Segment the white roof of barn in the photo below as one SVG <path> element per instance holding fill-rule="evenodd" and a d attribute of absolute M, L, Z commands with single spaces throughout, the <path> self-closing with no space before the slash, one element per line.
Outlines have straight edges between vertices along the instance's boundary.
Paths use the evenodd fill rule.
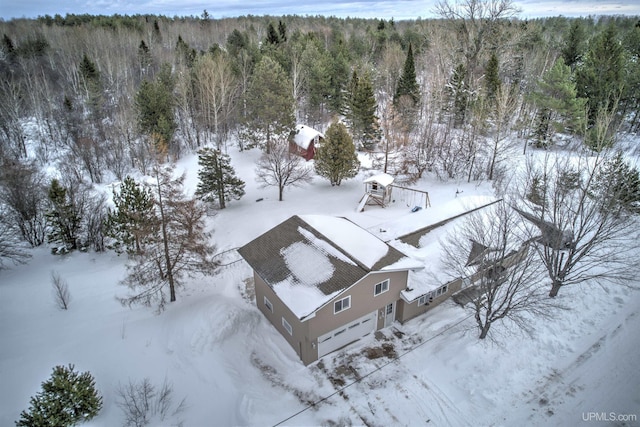
<path fill-rule="evenodd" d="M 374 175 L 364 180 L 364 183 L 375 182 L 385 187 L 393 183 L 394 179 L 394 177 L 390 175 L 385 173 L 381 173 L 381 174 Z"/>
<path fill-rule="evenodd" d="M 312 128 L 301 124 L 296 126 L 295 131 L 296 133 L 294 139 L 295 144 L 304 149 L 307 150 L 310 144 L 315 138 L 320 137 L 324 138 L 324 135 L 318 131 Z"/>

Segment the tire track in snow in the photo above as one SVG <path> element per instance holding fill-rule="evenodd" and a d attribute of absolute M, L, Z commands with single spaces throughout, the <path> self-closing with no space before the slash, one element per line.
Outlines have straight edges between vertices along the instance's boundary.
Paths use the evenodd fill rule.
<path fill-rule="evenodd" d="M 583 366 L 604 348 L 606 348 L 608 341 L 616 337 L 637 314 L 636 312 L 632 312 L 625 317 L 613 330 L 602 335 L 588 348 L 577 356 L 574 361 L 561 370 L 554 368 L 551 369 L 550 373 L 537 382 L 537 387 L 527 393 L 533 395 L 527 400 L 527 404 L 536 407 L 548 407 L 547 412 L 549 416 L 554 414 L 553 408 L 557 405 L 563 404 L 566 396 L 573 396 L 577 391 L 585 389 L 580 383 L 580 376 L 573 378 L 575 372 Z"/>

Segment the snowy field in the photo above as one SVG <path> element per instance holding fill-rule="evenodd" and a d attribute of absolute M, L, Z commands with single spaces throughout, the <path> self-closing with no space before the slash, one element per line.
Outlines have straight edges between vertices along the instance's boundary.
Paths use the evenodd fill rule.
<path fill-rule="evenodd" d="M 121 306 L 115 297 L 128 291 L 118 283 L 124 276 L 125 258 L 111 253 L 79 253 L 53 257 L 46 248 L 35 250 L 29 264 L 0 272 L 0 426 L 11 426 L 56 365 L 74 363 L 78 371 L 91 371 L 104 398 L 104 409 L 87 426 L 121 426 L 124 418 L 117 404 L 119 386 L 148 378 L 159 387 L 165 379 L 172 384 L 175 402 L 185 398 L 186 411 L 162 421 L 155 419 L 150 425 L 218 426 L 317 425 L 421 426 L 515 426 L 640 425 L 640 314 L 640 292 L 632 287 L 602 287 L 591 283 L 562 289 L 558 299 L 572 310 L 561 311 L 554 320 L 536 320 L 533 336 L 509 331 L 508 324 L 494 325 L 495 340 L 479 341 L 470 314 L 450 301 L 403 325 L 397 324 L 305 368 L 279 333 L 263 318 L 251 298 L 251 271 L 243 261 L 221 269 L 213 276 L 190 280 L 164 312 L 158 315 L 153 308 Z M 237 174 L 247 182 L 246 195 L 209 219 L 218 252 L 239 247 L 292 215 L 323 214 L 345 216 L 375 234 L 386 233 L 390 238 L 442 219 L 478 199 L 493 194 L 488 184 L 442 183 L 425 179 L 412 186 L 429 192 L 432 207 L 411 214 L 412 201 L 399 201 L 387 208 L 369 207 L 362 213 L 356 212 L 367 171 L 335 188 L 319 177 L 311 184 L 285 191 L 283 202 L 277 202 L 277 188 L 259 189 L 253 179 L 257 150 L 239 153 L 231 152 Z M 68 312 L 56 308 L 51 291 L 52 271 L 68 283 L 72 298 Z M 193 189 L 197 181 L 197 159 L 193 156 L 178 163 L 187 173 L 186 185 Z"/>

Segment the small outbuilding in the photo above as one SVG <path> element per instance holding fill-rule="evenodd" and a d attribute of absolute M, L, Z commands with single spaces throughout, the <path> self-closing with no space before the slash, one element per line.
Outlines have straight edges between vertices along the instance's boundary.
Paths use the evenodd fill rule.
<path fill-rule="evenodd" d="M 364 180 L 365 190 L 365 194 L 361 200 L 357 210 L 360 212 L 364 209 L 365 205 L 379 205 L 383 207 L 387 206 L 391 201 L 392 185 L 394 181 L 394 177 L 385 173 L 379 173 L 381 174 L 374 175 Z"/>
<path fill-rule="evenodd" d="M 300 124 L 296 126 L 295 130 L 291 132 L 289 140 L 289 148 L 290 152 L 294 153 L 304 158 L 308 161 L 314 158 L 315 152 L 321 141 L 324 140 L 324 135 L 320 132 L 308 126 Z"/>

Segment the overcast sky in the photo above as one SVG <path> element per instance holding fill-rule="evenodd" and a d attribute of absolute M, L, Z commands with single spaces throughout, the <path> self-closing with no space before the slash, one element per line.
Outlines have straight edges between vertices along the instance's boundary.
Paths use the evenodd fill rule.
<path fill-rule="evenodd" d="M 331 0 L 319 2 L 314 0 L 143 0 L 0 0 L 0 17 L 6 20 L 21 17 L 34 18 L 41 15 L 92 14 L 113 15 L 155 14 L 169 16 L 200 16 L 205 9 L 212 18 L 235 17 L 249 14 L 256 15 L 319 15 L 343 17 L 383 18 L 396 20 L 434 17 L 433 9 L 437 0 L 391 0 L 385 1 L 369 0 L 351 1 Z M 523 0 L 513 2 L 521 9 L 520 18 L 530 18 L 561 15 L 569 17 L 595 15 L 640 15 L 640 0 Z"/>

